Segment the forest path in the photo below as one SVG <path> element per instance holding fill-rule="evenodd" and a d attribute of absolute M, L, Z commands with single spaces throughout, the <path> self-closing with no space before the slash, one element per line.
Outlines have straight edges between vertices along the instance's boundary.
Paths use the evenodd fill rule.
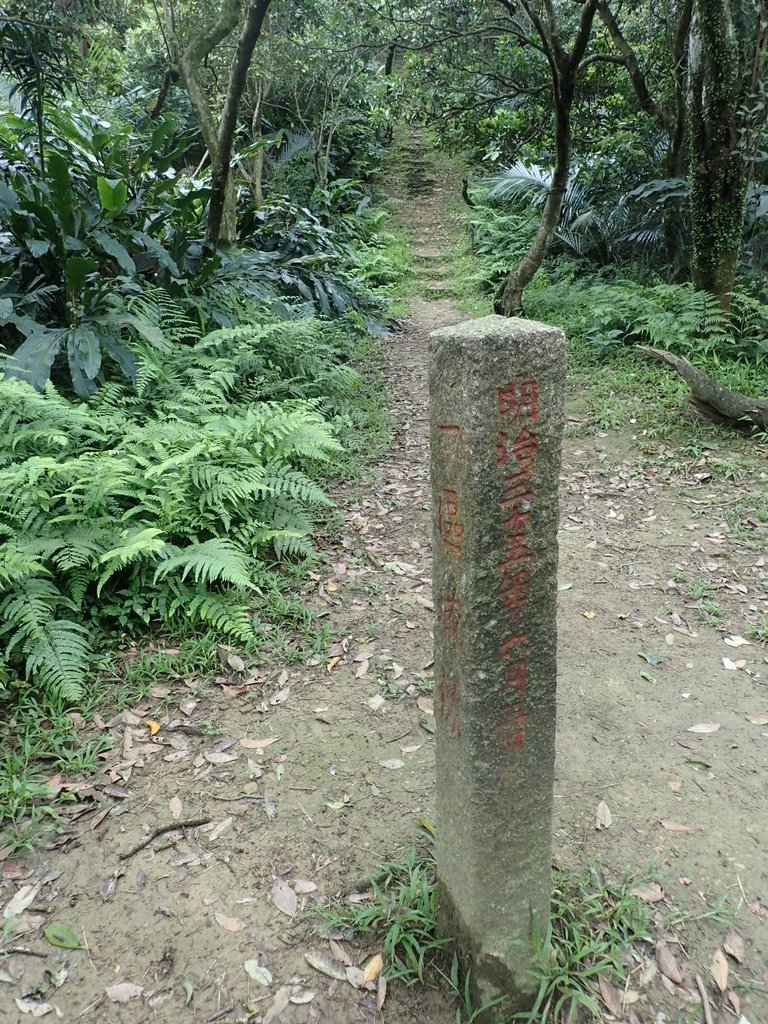
<path fill-rule="evenodd" d="M 303 665 L 273 663 L 240 671 L 235 655 L 218 678 L 173 680 L 106 725 L 115 746 L 95 787 L 110 813 L 73 820 L 56 848 L 4 875 L 4 903 L 21 885 L 33 885 L 37 923 L 18 942 L 36 955 L 14 954 L 0 965 L 12 980 L 0 986 L 0 1021 L 29 1019 L 13 1000 L 44 992 L 65 1021 L 231 1024 L 236 1022 L 454 1024 L 456 1008 L 435 988 L 390 985 L 381 1014 L 374 993 L 316 971 L 304 957 L 309 951 L 333 957 L 310 914 L 314 902 L 360 890 L 382 859 L 420 843 L 418 820 L 432 817 L 434 742 L 431 703 L 432 616 L 426 351 L 429 331 L 464 318 L 451 296 L 453 270 L 448 255 L 458 226 L 448 209 L 459 185 L 412 144 L 397 159 L 390 186 L 415 254 L 409 318 L 385 345 L 386 375 L 392 392 L 393 444 L 362 483 L 338 487 L 339 515 L 322 542 L 328 565 L 313 578 L 305 595 L 314 612 L 322 654 Z M 727 646 L 766 601 L 766 561 L 724 523 L 723 491 L 682 454 L 679 471 L 645 456 L 632 433 L 599 430 L 578 396 L 572 396 L 563 466 L 559 629 L 561 638 L 555 838 L 556 863 L 571 869 L 589 855 L 614 879 L 626 870 L 644 872 L 653 859 L 665 895 L 657 908 L 684 975 L 684 984 L 662 983 L 650 949 L 633 966 L 626 1021 L 675 1021 L 696 1006 L 694 976 L 706 978 L 714 1007 L 720 1006 L 708 973 L 713 954 L 733 925 L 749 944 L 744 965 L 731 964 L 749 1024 L 768 1024 L 768 882 L 765 853 L 768 848 L 768 726 L 765 649 L 758 644 Z M 730 926 L 706 919 L 674 928 L 669 922 L 672 905 L 701 916 L 723 895 L 737 912 Z M 88 951 L 55 950 L 41 938 L 44 925 L 61 921 L 87 942 Z M 355 965 L 379 951 L 377 942 L 336 934 Z M 596 831 L 594 810 L 602 799 L 612 808 L 613 825 Z M 272 983 L 260 986 L 245 970 L 250 961 L 269 970 Z M 716 732 L 688 732 L 699 722 L 719 725 Z M 153 737 L 144 723 L 150 718 L 162 726 Z"/>

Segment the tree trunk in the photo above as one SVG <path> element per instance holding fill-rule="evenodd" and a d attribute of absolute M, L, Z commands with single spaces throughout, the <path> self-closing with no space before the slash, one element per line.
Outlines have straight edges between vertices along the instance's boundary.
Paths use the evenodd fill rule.
<path fill-rule="evenodd" d="M 215 248 L 222 234 L 229 242 L 234 239 L 236 231 L 236 199 L 234 185 L 230 172 L 231 155 L 239 105 L 246 83 L 247 75 L 254 49 L 259 37 L 271 0 L 252 0 L 246 14 L 245 22 L 231 70 L 223 109 L 219 123 L 216 154 L 211 153 L 212 167 L 211 194 L 206 235 L 207 242 Z"/>
<path fill-rule="evenodd" d="M 723 310 L 729 310 L 742 238 L 746 179 L 743 159 L 739 146 L 740 105 L 742 86 L 735 33 L 727 0 L 696 0 L 690 47 L 691 185 L 690 203 L 692 226 L 692 279 L 696 288 L 717 295 Z"/>
<path fill-rule="evenodd" d="M 666 351 L 648 347 L 640 346 L 642 350 L 654 358 L 674 368 L 688 384 L 692 393 L 689 400 L 700 413 L 709 419 L 719 423 L 727 423 L 742 429 L 756 427 L 764 430 L 768 429 L 768 401 L 752 397 L 725 387 L 685 359 Z"/>
<path fill-rule="evenodd" d="M 531 246 L 516 268 L 511 271 L 496 297 L 494 309 L 505 316 L 516 316 L 521 312 L 523 291 L 541 265 L 547 253 L 559 221 L 569 176 L 572 144 L 571 125 L 571 113 L 580 65 L 590 38 L 598 0 L 584 0 L 574 41 L 570 53 L 564 49 L 551 3 L 546 4 L 548 15 L 545 23 L 530 0 L 519 0 L 537 34 L 550 68 L 554 109 L 555 161 L 551 186 L 543 208 L 541 221 Z M 514 17 L 518 6 L 510 0 L 498 0 Z"/>
<path fill-rule="evenodd" d="M 260 144 L 254 155 L 250 178 L 250 182 L 254 200 L 259 207 L 264 204 L 263 184 L 264 162 L 264 147 Z M 251 135 L 253 144 L 263 143 L 262 120 L 263 110 L 267 92 L 266 86 L 263 79 L 259 78 L 257 85 L 256 100 L 251 123 Z"/>
<path fill-rule="evenodd" d="M 543 262 L 559 223 L 570 170 L 572 139 L 570 119 L 570 103 L 562 103 L 555 106 L 555 138 L 556 156 L 551 185 L 542 212 L 540 223 L 530 248 L 518 265 L 508 276 L 497 297 L 495 305 L 496 312 L 509 317 L 519 315 L 522 311 L 522 298 L 523 292 Z"/>

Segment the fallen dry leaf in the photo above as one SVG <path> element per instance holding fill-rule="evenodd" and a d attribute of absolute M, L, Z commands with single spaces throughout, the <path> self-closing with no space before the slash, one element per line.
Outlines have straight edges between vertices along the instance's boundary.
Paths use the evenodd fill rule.
<path fill-rule="evenodd" d="M 619 1018 L 623 1017 L 623 999 L 621 994 L 611 983 L 605 975 L 601 974 L 598 977 L 598 984 L 601 997 L 607 1008 L 614 1017 Z"/>
<path fill-rule="evenodd" d="M 741 1014 L 741 1003 L 739 995 L 734 990 L 728 990 L 727 997 L 729 1002 L 735 1013 L 740 1016 Z"/>
<path fill-rule="evenodd" d="M 730 637 L 724 637 L 724 642 L 728 645 L 735 648 L 741 646 L 746 645 L 750 645 L 750 642 L 743 637 L 734 635 Z"/>
<path fill-rule="evenodd" d="M 601 801 L 597 806 L 596 813 L 595 828 L 599 830 L 609 828 L 612 824 L 612 814 L 609 807 L 605 801 Z"/>
<path fill-rule="evenodd" d="M 666 830 L 672 832 L 688 832 L 693 831 L 692 827 L 667 819 L 660 819 L 660 825 Z"/>
<path fill-rule="evenodd" d="M 381 1011 L 385 1002 L 387 991 L 387 984 L 386 977 L 382 974 L 378 977 L 377 988 L 377 1008 Z"/>
<path fill-rule="evenodd" d="M 745 941 L 740 934 L 731 929 L 726 936 L 723 946 L 724 951 L 728 954 L 740 964 L 745 961 L 747 950 Z"/>
<path fill-rule="evenodd" d="M 229 816 L 214 826 L 210 831 L 208 838 L 208 842 L 209 844 L 214 842 L 229 828 L 233 821 L 233 817 Z M 201 831 L 209 831 L 206 829 L 201 829 Z"/>
<path fill-rule="evenodd" d="M 290 1002 L 289 989 L 285 986 L 280 988 L 276 994 L 272 1005 L 264 1016 L 263 1024 L 271 1024 L 271 1022 L 281 1015 Z"/>
<path fill-rule="evenodd" d="M 768 725 L 768 715 L 757 715 L 755 716 L 746 716 L 748 722 L 754 725 L 763 726 Z"/>
<path fill-rule="evenodd" d="M 404 767 L 405 764 L 406 763 L 399 759 L 391 759 L 387 760 L 378 762 L 383 767 L 395 770 Z"/>
<path fill-rule="evenodd" d="M 143 987 L 134 983 L 126 982 L 121 982 L 106 988 L 105 993 L 108 999 L 113 1002 L 120 1003 L 126 1003 L 133 999 L 138 998 L 143 991 Z"/>
<path fill-rule="evenodd" d="M 182 800 L 176 795 L 169 800 L 169 808 L 171 815 L 174 820 L 178 820 L 182 810 Z"/>
<path fill-rule="evenodd" d="M 704 723 L 699 723 L 692 726 L 687 729 L 688 732 L 700 734 L 709 734 L 717 732 L 721 727 L 719 723 L 708 722 Z"/>
<path fill-rule="evenodd" d="M 288 988 L 289 999 L 292 1004 L 301 1005 L 309 1003 L 316 997 L 317 993 L 311 989 L 298 985 L 293 985 Z"/>
<path fill-rule="evenodd" d="M 713 977 L 717 985 L 721 992 L 725 992 L 728 986 L 729 969 L 726 957 L 722 949 L 718 949 L 714 954 L 710 970 Z"/>
<path fill-rule="evenodd" d="M 346 979 L 353 988 L 358 989 L 365 985 L 364 973 L 362 969 L 354 965 L 350 965 L 345 968 Z"/>
<path fill-rule="evenodd" d="M 237 754 L 229 754 L 218 751 L 204 754 L 205 760 L 214 765 L 221 765 L 233 762 L 238 759 L 239 755 Z"/>
<path fill-rule="evenodd" d="M 742 659 L 735 662 L 725 656 L 722 660 L 724 668 L 728 670 L 735 671 L 745 667 L 746 665 L 746 661 Z"/>
<path fill-rule="evenodd" d="M 241 738 L 239 742 L 241 746 L 247 749 L 262 750 L 269 746 L 277 741 L 279 737 L 271 737 L 263 739 L 246 738 Z"/>
<path fill-rule="evenodd" d="M 663 975 L 675 984 L 682 984 L 683 977 L 676 959 L 666 944 L 660 941 L 656 947 L 656 957 L 659 969 Z"/>
<path fill-rule="evenodd" d="M 314 969 L 332 978 L 342 981 L 346 981 L 346 973 L 345 966 L 317 952 L 311 951 L 304 954 L 306 960 Z"/>
<path fill-rule="evenodd" d="M 355 672 L 355 678 L 361 678 L 366 675 L 368 671 L 370 663 L 367 659 L 360 662 Z"/>
<path fill-rule="evenodd" d="M 354 962 L 344 949 L 334 939 L 329 939 L 329 947 L 334 958 L 338 961 L 346 966 L 354 966 Z"/>
<path fill-rule="evenodd" d="M 386 704 L 386 699 L 382 694 L 377 694 L 368 699 L 367 703 L 371 710 L 376 711 L 380 710 Z"/>
<path fill-rule="evenodd" d="M 273 901 L 278 910 L 290 917 L 296 916 L 297 908 L 297 897 L 295 891 L 285 880 L 279 879 L 273 884 L 271 893 Z"/>
<path fill-rule="evenodd" d="M 581 614 L 583 617 L 590 620 L 596 618 L 596 613 L 593 611 L 582 611 Z"/>
<path fill-rule="evenodd" d="M 3 911 L 3 918 L 7 920 L 20 915 L 33 903 L 38 893 L 40 886 L 38 885 L 29 884 L 21 887 L 5 907 Z"/>
<path fill-rule="evenodd" d="M 16 997 L 15 1000 L 17 1007 L 23 1013 L 32 1015 L 34 1017 L 41 1017 L 51 1012 L 53 1008 L 50 1004 L 43 1002 L 38 1002 L 32 999 L 24 999 Z"/>
<path fill-rule="evenodd" d="M 297 894 L 308 894 L 317 890 L 317 884 L 311 881 L 303 879 L 296 879 L 293 887 Z"/>
<path fill-rule="evenodd" d="M 658 902 L 664 898 L 664 891 L 659 883 L 651 882 L 650 883 L 638 885 L 632 889 L 632 895 L 636 896 L 647 903 L 653 903 Z"/>
<path fill-rule="evenodd" d="M 384 962 L 383 957 L 380 953 L 375 955 L 370 959 L 365 968 L 363 974 L 363 980 L 364 984 L 374 981 L 380 976 L 384 968 Z"/>
<path fill-rule="evenodd" d="M 214 915 L 215 919 L 220 926 L 231 932 L 235 933 L 241 931 L 245 926 L 245 922 L 241 919 L 229 917 L 221 912 L 216 912 Z"/>
<path fill-rule="evenodd" d="M 430 716 L 434 715 L 434 705 L 433 698 L 427 697 L 419 697 L 417 700 L 417 706 L 423 713 Z"/>

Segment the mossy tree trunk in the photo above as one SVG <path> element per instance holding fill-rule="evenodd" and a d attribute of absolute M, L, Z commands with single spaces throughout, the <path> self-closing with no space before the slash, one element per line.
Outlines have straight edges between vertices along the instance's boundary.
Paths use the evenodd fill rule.
<path fill-rule="evenodd" d="M 607 30 L 621 63 L 625 66 L 642 111 L 654 119 L 668 139 L 665 161 L 665 174 L 667 178 L 681 178 L 685 168 L 688 105 L 687 100 L 687 55 L 694 0 L 683 0 L 671 6 L 670 19 L 675 18 L 674 31 L 670 40 L 671 46 L 673 94 L 671 103 L 667 104 L 652 94 L 647 77 L 636 52 L 628 40 L 608 0 L 598 0 L 598 13 Z M 673 279 L 679 278 L 683 270 L 681 266 L 681 247 L 682 221 L 680 208 L 675 205 L 666 205 L 663 216 L 665 247 L 668 266 Z"/>
<path fill-rule="evenodd" d="M 689 52 L 691 145 L 690 200 L 692 227 L 692 279 L 696 288 L 717 295 L 724 310 L 730 308 L 738 258 L 742 243 L 746 179 L 739 127 L 743 85 L 736 34 L 728 0 L 696 0 Z"/>

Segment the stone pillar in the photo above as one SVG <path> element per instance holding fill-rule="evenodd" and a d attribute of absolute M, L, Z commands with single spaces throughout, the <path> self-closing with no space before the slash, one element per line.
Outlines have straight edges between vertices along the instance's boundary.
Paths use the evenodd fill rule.
<path fill-rule="evenodd" d="M 556 708 L 556 634 L 558 487 L 564 419 L 565 347 L 563 332 L 533 321 L 490 316 L 433 332 L 430 348 L 431 456 L 434 510 L 435 694 L 437 782 L 436 815 L 440 918 L 442 933 L 457 938 L 459 951 L 470 968 L 476 998 L 481 1004 L 505 996 L 504 1013 L 530 1009 L 538 986 L 530 976 L 532 917 L 543 934 L 549 914 Z"/>

